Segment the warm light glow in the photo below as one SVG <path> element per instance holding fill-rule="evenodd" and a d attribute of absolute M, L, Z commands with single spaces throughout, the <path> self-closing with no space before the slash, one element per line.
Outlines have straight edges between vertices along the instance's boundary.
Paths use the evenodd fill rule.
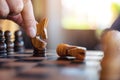
<path fill-rule="evenodd" d="M 0 30 L 2 30 L 4 32 L 8 30 L 10 31 L 12 35 L 11 38 L 12 42 L 14 39 L 14 32 L 19 29 L 19 25 L 14 22 L 10 20 L 8 20 L 0 19 Z"/>
<path fill-rule="evenodd" d="M 112 11 L 111 6 L 113 3 L 113 2 L 118 3 L 120 4 L 120 0 L 62 0 L 62 23 L 64 28 L 69 29 L 104 29 L 108 27 L 110 27 L 111 23 L 112 25 L 113 20 L 113 16 L 114 16 Z"/>

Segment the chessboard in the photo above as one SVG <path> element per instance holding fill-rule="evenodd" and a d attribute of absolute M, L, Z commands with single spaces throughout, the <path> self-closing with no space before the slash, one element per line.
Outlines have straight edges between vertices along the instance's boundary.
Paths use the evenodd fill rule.
<path fill-rule="evenodd" d="M 85 60 L 77 60 L 73 57 L 64 57 L 60 58 L 57 54 L 56 51 L 52 50 L 47 50 L 46 55 L 46 57 L 33 57 L 33 51 L 31 50 L 25 50 L 25 52 L 23 53 L 16 53 L 9 55 L 0 56 L 0 80 L 99 80 L 100 78 L 100 72 L 101 68 L 100 63 L 103 57 L 103 52 L 99 51 L 87 51 L 86 55 Z"/>

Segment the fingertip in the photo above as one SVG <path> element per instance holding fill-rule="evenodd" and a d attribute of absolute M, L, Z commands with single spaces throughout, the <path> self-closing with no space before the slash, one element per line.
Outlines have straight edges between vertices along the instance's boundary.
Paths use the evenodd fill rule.
<path fill-rule="evenodd" d="M 10 11 L 6 1 L 4 0 L 0 0 L 0 18 L 6 18 L 8 15 Z"/>
<path fill-rule="evenodd" d="M 34 27 L 28 27 L 30 28 L 26 29 L 26 32 L 29 37 L 34 38 L 36 35 L 36 28 Z"/>

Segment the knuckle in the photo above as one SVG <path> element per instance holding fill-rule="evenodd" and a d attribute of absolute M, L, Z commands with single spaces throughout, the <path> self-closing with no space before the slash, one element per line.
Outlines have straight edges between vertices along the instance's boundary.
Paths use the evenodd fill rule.
<path fill-rule="evenodd" d="M 14 14 L 19 14 L 23 9 L 23 5 L 18 5 L 12 9 L 11 12 Z"/>
<path fill-rule="evenodd" d="M 0 17 L 6 18 L 8 16 L 9 12 L 9 10 L 7 9 L 3 10 L 0 10 Z"/>

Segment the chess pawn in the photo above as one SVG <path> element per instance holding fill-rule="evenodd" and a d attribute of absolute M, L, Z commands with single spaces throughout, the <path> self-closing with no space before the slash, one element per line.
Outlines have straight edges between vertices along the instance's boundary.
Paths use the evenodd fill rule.
<path fill-rule="evenodd" d="M 57 47 L 56 51 L 59 56 L 62 57 L 71 56 L 76 58 L 77 59 L 82 59 L 82 61 L 85 57 L 86 52 L 86 48 L 84 47 L 72 46 L 73 45 L 63 44 L 59 44 Z"/>
<path fill-rule="evenodd" d="M 22 35 L 22 31 L 18 30 L 16 31 L 15 31 L 14 35 L 15 35 L 14 48 L 15 53 L 16 52 L 21 52 L 19 53 L 24 52 L 24 44 Z"/>
<path fill-rule="evenodd" d="M 7 30 L 7 32 L 6 30 L 4 34 L 5 38 L 5 42 L 7 47 L 6 49 L 8 54 L 13 54 L 14 52 L 14 44 L 11 40 L 11 32 Z"/>
<path fill-rule="evenodd" d="M 6 52 L 6 45 L 4 41 L 3 35 L 3 31 L 1 29 L 0 32 L 0 55 L 2 56 L 3 55 L 7 55 Z"/>

